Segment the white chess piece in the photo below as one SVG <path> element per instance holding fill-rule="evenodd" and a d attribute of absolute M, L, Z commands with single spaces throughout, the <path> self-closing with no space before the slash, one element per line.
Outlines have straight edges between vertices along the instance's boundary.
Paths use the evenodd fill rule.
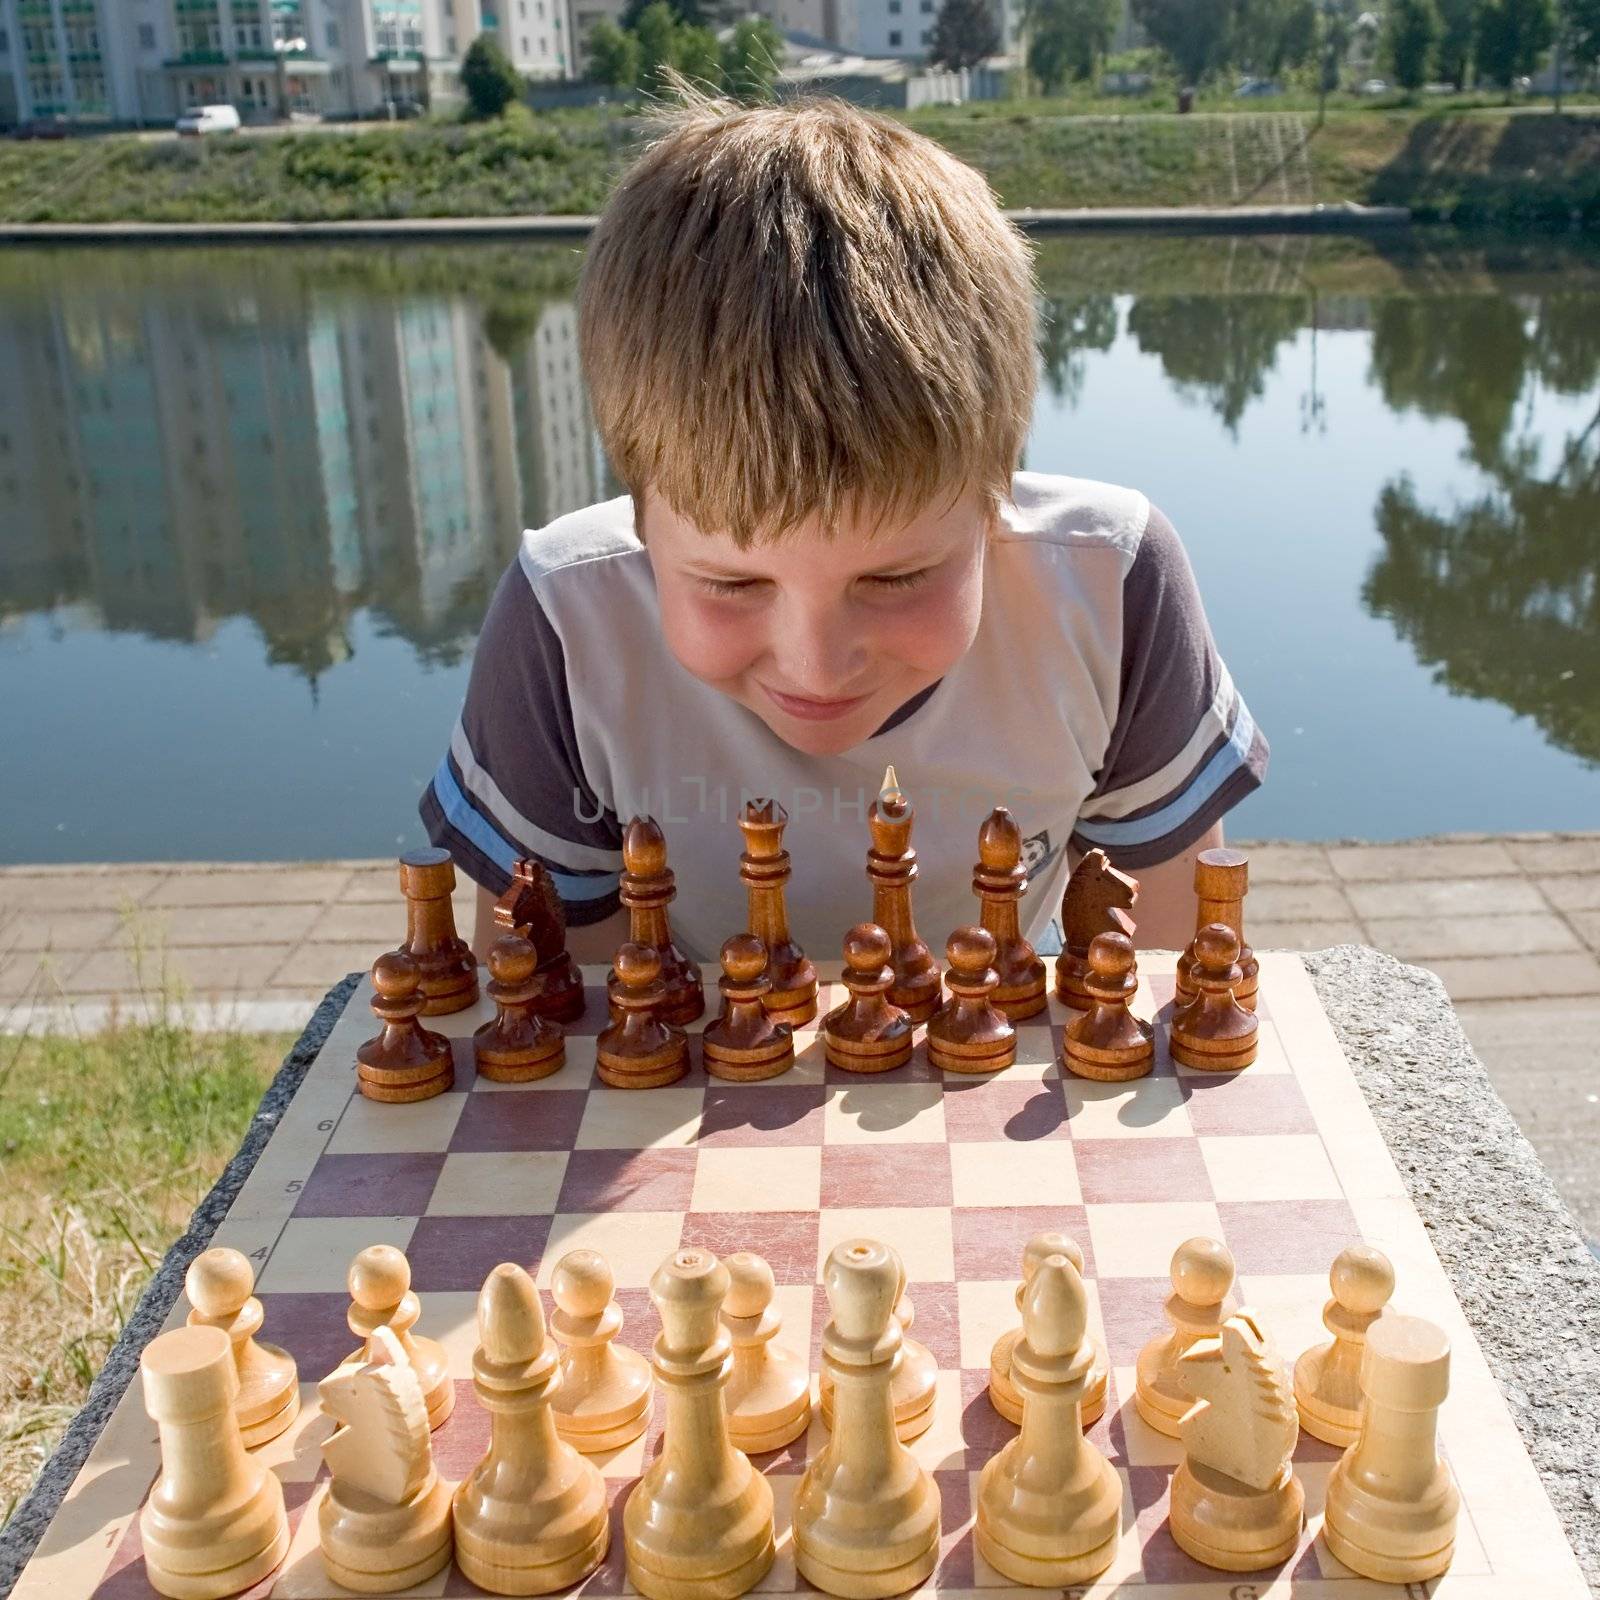
<path fill-rule="evenodd" d="M 576 1583 L 603 1561 L 611 1539 L 605 1487 L 598 1469 L 558 1436 L 550 1401 L 561 1383 L 559 1357 L 547 1333 L 538 1293 L 528 1273 L 509 1262 L 496 1267 L 484 1283 L 477 1303 L 479 1342 L 473 1361 L 475 1392 L 491 1420 L 490 1448 L 455 1492 L 456 1563 L 471 1581 L 492 1593 L 519 1595 L 544 1594 Z"/>
<path fill-rule="evenodd" d="M 731 1442 L 747 1454 L 777 1450 L 805 1433 L 811 1414 L 809 1369 L 805 1360 L 775 1342 L 782 1323 L 772 1304 L 776 1285 L 770 1265 L 754 1252 L 738 1252 L 723 1258 L 732 1283 L 722 1309 L 722 1320 L 733 1344 L 733 1369 L 724 1394 Z"/>
<path fill-rule="evenodd" d="M 1057 1253 L 1033 1264 L 1022 1300 L 1023 1328 L 1010 1356 L 1010 1373 L 1023 1404 L 1022 1432 L 985 1465 L 980 1478 L 976 1519 L 976 1548 L 1002 1576 L 1032 1587 L 1067 1587 L 1086 1583 L 1106 1570 L 1114 1559 L 1119 1535 L 1122 1498 L 1120 1479 L 1108 1461 L 1084 1439 L 1081 1406 L 1093 1370 L 1094 1348 L 1087 1334 L 1086 1296 L 1077 1268 L 1066 1255 Z"/>
<path fill-rule="evenodd" d="M 1170 1275 L 1173 1292 L 1164 1305 L 1172 1329 L 1147 1343 L 1137 1357 L 1135 1403 L 1139 1415 L 1149 1426 L 1171 1437 L 1178 1437 L 1179 1423 L 1194 1399 L 1179 1372 L 1179 1363 L 1187 1350 L 1201 1338 L 1215 1337 L 1227 1313 L 1235 1272 L 1233 1257 L 1220 1242 L 1199 1236 L 1181 1242 L 1172 1258 Z"/>
<path fill-rule="evenodd" d="M 1364 1576 L 1388 1583 L 1423 1583 L 1444 1573 L 1452 1561 L 1460 1497 L 1448 1467 L 1439 1456 L 1436 1442 L 1438 1413 L 1449 1389 L 1450 1343 L 1441 1329 L 1421 1318 L 1386 1313 L 1370 1327 L 1360 1372 L 1365 1405 L 1359 1438 L 1337 1463 L 1328 1483 L 1323 1532 L 1328 1547 L 1342 1563 Z"/>
<path fill-rule="evenodd" d="M 427 1409 L 420 1383 L 396 1335 L 387 1327 L 375 1327 L 368 1341 L 368 1360 L 345 1362 L 317 1386 L 321 1410 L 339 1425 L 321 1447 L 331 1478 L 317 1509 L 319 1538 L 327 1575 L 357 1593 L 386 1593 L 418 1584 L 447 1566 L 452 1553 L 451 1485 L 439 1477 L 433 1462 Z"/>
<path fill-rule="evenodd" d="M 616 1342 L 623 1325 L 623 1313 L 614 1298 L 614 1277 L 604 1257 L 592 1249 L 577 1249 L 562 1256 L 552 1272 L 551 1289 L 556 1305 L 550 1329 L 561 1348 L 561 1382 L 552 1400 L 556 1428 L 562 1438 L 586 1455 L 618 1449 L 644 1432 L 651 1416 L 652 1382 L 649 1363 L 635 1351 Z"/>
<path fill-rule="evenodd" d="M 1294 1368 L 1294 1390 L 1302 1427 L 1315 1438 L 1347 1448 L 1358 1436 L 1362 1404 L 1360 1385 L 1361 1360 L 1367 1333 L 1394 1293 L 1395 1279 L 1392 1265 L 1381 1251 L 1361 1243 L 1342 1250 L 1330 1269 L 1329 1279 L 1332 1295 L 1323 1308 L 1323 1322 L 1335 1338 L 1304 1351 Z"/>
<path fill-rule="evenodd" d="M 1224 1571 L 1257 1571 L 1287 1561 L 1297 1549 L 1304 1518 L 1304 1494 L 1290 1464 L 1299 1429 L 1292 1393 L 1278 1356 L 1250 1312 L 1242 1311 L 1226 1318 L 1216 1336 L 1195 1341 L 1180 1358 L 1180 1376 L 1196 1400 L 1179 1423 L 1184 1457 L 1171 1483 L 1169 1525 L 1176 1544 L 1196 1560 Z"/>

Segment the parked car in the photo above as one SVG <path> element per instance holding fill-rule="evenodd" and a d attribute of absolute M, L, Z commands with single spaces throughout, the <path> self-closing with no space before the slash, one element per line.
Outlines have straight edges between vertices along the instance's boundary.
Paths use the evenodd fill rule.
<path fill-rule="evenodd" d="M 66 139 L 70 130 L 67 119 L 59 115 L 45 115 L 26 120 L 18 124 L 13 133 L 14 138 L 25 140 L 40 139 L 47 140 Z"/>
<path fill-rule="evenodd" d="M 196 136 L 220 133 L 238 133 L 241 126 L 240 114 L 232 104 L 214 104 L 189 107 L 181 113 L 175 124 L 176 132 L 180 135 Z"/>
<path fill-rule="evenodd" d="M 1386 94 L 1390 91 L 1390 86 L 1386 80 L 1374 77 L 1364 81 L 1357 87 L 1357 93 L 1366 96 L 1374 96 Z"/>
<path fill-rule="evenodd" d="M 1243 98 L 1266 97 L 1280 95 L 1284 92 L 1281 85 L 1275 81 L 1266 79 L 1245 78 L 1235 92 L 1235 97 Z"/>

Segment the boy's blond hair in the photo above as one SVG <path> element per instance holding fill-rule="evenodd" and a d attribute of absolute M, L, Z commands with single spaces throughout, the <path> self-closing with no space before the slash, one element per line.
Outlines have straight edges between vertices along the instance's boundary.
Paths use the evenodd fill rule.
<path fill-rule="evenodd" d="M 588 247 L 580 285 L 579 346 L 600 438 L 641 514 L 647 488 L 704 531 L 728 534 L 744 548 L 816 514 L 828 531 L 853 512 L 896 526 L 941 496 L 976 487 L 989 510 L 1008 496 L 1029 423 L 1035 387 L 1034 287 L 1030 247 L 999 209 L 985 178 L 933 142 L 884 117 L 823 96 L 744 108 L 680 88 L 681 103 L 658 113 L 664 130 L 619 182 Z"/>

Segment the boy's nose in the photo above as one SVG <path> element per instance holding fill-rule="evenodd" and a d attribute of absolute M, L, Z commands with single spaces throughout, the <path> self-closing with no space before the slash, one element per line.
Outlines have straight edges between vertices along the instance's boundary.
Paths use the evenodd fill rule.
<path fill-rule="evenodd" d="M 839 606 L 789 607 L 773 639 L 772 648 L 788 691 L 818 699 L 840 698 L 863 692 L 862 679 L 870 658 L 866 640 L 847 608 Z"/>

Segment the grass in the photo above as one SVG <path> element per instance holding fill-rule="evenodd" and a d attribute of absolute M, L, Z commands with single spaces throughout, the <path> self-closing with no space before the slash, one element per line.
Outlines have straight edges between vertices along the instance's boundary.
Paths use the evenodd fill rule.
<path fill-rule="evenodd" d="M 1151 115 L 1165 104 L 1162 91 L 1136 103 L 1072 97 L 926 108 L 903 119 L 985 172 L 1007 205 L 1021 207 L 1223 204 L 1283 201 L 1392 203 L 1412 206 L 1428 219 L 1539 226 L 1600 225 L 1600 119 L 1593 107 L 1556 118 L 1543 108 L 1506 109 L 1467 96 L 1436 103 L 1335 101 L 1319 127 L 1306 95 L 1244 103 L 1213 96 L 1194 117 Z M 118 137 L 0 146 L 0 219 L 31 222 L 104 221 L 316 220 L 598 211 L 645 130 L 636 110 L 604 107 L 514 116 L 493 124 L 432 123 L 203 141 Z"/>
<path fill-rule="evenodd" d="M 286 1038 L 194 1034 L 183 1027 L 176 1007 L 166 1016 L 152 1022 L 114 1025 L 95 1037 L 0 1037 L 0 1525 L 7 1521 L 78 1407 L 152 1272 L 237 1147 L 257 1103 L 290 1041 Z"/>

